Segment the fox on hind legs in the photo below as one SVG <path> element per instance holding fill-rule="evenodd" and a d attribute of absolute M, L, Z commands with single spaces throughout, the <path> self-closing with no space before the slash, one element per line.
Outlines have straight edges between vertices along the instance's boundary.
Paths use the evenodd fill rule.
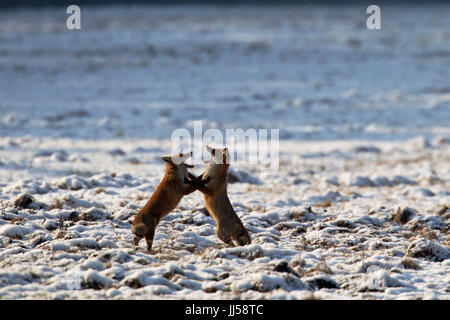
<path fill-rule="evenodd" d="M 134 246 L 137 247 L 141 239 L 145 238 L 148 252 L 151 252 L 155 230 L 161 219 L 174 210 L 184 195 L 187 195 L 197 190 L 199 184 L 192 181 L 197 178 L 186 169 L 194 167 L 184 163 L 188 158 L 192 156 L 192 152 L 184 154 L 181 153 L 175 156 L 167 156 L 162 158 L 166 165 L 166 169 L 164 177 L 151 197 L 142 209 L 136 215 L 131 229 L 135 236 L 133 242 Z"/>
<path fill-rule="evenodd" d="M 229 199 L 227 192 L 227 184 L 230 155 L 227 148 L 221 149 L 205 146 L 212 156 L 203 174 L 196 179 L 197 187 L 203 194 L 206 207 L 216 222 L 217 228 L 216 233 L 219 239 L 228 245 L 233 246 L 234 240 L 239 246 L 251 244 L 251 239 L 249 234 L 236 213 Z"/>

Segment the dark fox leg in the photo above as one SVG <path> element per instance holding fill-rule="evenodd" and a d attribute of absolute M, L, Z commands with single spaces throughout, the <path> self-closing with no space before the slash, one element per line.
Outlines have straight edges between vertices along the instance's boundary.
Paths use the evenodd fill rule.
<path fill-rule="evenodd" d="M 138 246 L 140 241 L 142 238 L 138 236 L 135 236 L 133 240 L 133 243 L 135 247 L 136 250 Z"/>
<path fill-rule="evenodd" d="M 250 236 L 248 232 L 243 225 L 241 228 L 239 228 L 233 236 L 233 238 L 240 246 L 247 245 L 251 244 L 251 240 Z"/>
<path fill-rule="evenodd" d="M 155 228 L 152 229 L 152 230 L 148 232 L 145 236 L 146 246 L 147 244 L 147 249 L 148 253 L 151 253 L 153 241 L 154 236 L 155 232 Z"/>
<path fill-rule="evenodd" d="M 233 247 L 236 245 L 234 245 L 232 237 L 224 232 L 223 231 L 220 227 L 218 227 L 216 233 L 217 237 L 227 245 L 228 246 Z"/>
<path fill-rule="evenodd" d="M 186 177 L 184 179 L 184 183 L 189 185 L 188 187 L 183 190 L 183 195 L 188 195 L 199 189 L 198 188 L 197 183 L 190 180 Z"/>
<path fill-rule="evenodd" d="M 148 220 L 147 231 L 144 237 L 147 245 L 147 249 L 148 253 L 151 253 L 153 241 L 155 233 L 155 231 L 160 219 L 155 217 L 152 218 Z"/>
<path fill-rule="evenodd" d="M 230 219 L 228 223 L 221 226 L 222 229 L 221 233 L 229 235 L 229 237 L 236 241 L 240 246 L 251 244 L 251 239 L 249 234 L 247 230 L 242 223 L 240 219 L 235 212 L 232 216 L 229 216 L 228 219 Z"/>
<path fill-rule="evenodd" d="M 202 176 L 197 177 L 188 172 L 187 175 L 188 176 L 184 178 L 184 183 L 189 185 L 189 187 L 184 190 L 183 195 L 187 195 L 201 188 L 205 190 L 204 184 L 208 183 L 210 179 L 210 177 L 204 180 L 202 180 Z"/>
<path fill-rule="evenodd" d="M 202 180 L 202 175 L 196 177 L 188 172 L 188 178 L 185 178 L 185 183 L 189 184 L 193 187 L 195 187 L 194 191 L 198 189 L 200 191 L 205 194 L 210 195 L 212 195 L 213 192 L 205 186 L 211 179 L 212 178 L 208 176 L 207 178 L 203 179 Z"/>

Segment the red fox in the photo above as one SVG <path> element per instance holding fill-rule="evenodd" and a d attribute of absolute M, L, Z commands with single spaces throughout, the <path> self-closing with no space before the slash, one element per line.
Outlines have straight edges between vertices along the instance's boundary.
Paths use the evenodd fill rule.
<path fill-rule="evenodd" d="M 137 247 L 141 239 L 145 238 L 148 252 L 151 252 L 154 235 L 156 227 L 162 218 L 174 210 L 184 195 L 188 195 L 198 189 L 196 185 L 192 180 L 196 178 L 186 169 L 194 167 L 183 162 L 192 156 L 192 152 L 184 154 L 181 153 L 176 156 L 167 156 L 162 158 L 166 163 L 166 169 L 164 177 L 151 197 L 142 209 L 136 214 L 135 219 L 132 225 L 132 231 L 135 235 L 134 244 Z"/>
<path fill-rule="evenodd" d="M 240 245 L 246 245 L 251 243 L 251 237 L 234 210 L 227 194 L 227 177 L 228 173 L 230 156 L 227 148 L 221 149 L 216 149 L 206 146 L 207 150 L 211 153 L 212 157 L 203 174 L 194 180 L 198 183 L 197 187 L 203 194 L 206 207 L 216 222 L 217 228 L 216 233 L 219 238 L 228 245 L 233 246 L 233 239 Z"/>

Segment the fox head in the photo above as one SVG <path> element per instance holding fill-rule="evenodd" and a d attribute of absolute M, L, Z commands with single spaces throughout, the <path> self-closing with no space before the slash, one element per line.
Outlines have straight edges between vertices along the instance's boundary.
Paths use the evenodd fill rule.
<path fill-rule="evenodd" d="M 221 148 L 212 148 L 206 145 L 206 150 L 213 156 L 207 163 L 206 169 L 202 175 L 202 179 L 210 179 L 206 186 L 213 189 L 219 189 L 219 186 L 225 186 L 226 188 L 228 171 L 230 164 L 230 155 L 227 148 L 219 149 Z"/>
<path fill-rule="evenodd" d="M 211 148 L 210 146 L 206 145 L 206 149 L 212 156 L 211 163 L 216 164 L 223 164 L 229 167 L 231 158 L 227 147 L 222 149 L 218 148 Z"/>
<path fill-rule="evenodd" d="M 183 178 L 188 175 L 188 168 L 192 168 L 195 166 L 187 164 L 184 162 L 192 156 L 192 152 L 187 152 L 189 153 L 180 153 L 176 155 L 162 157 L 162 159 L 166 164 L 166 171 L 169 173 L 178 173 L 175 175 L 181 179 L 185 179 Z"/>
<path fill-rule="evenodd" d="M 195 166 L 186 164 L 185 161 L 191 157 L 192 156 L 192 152 L 187 152 L 189 153 L 178 153 L 177 155 L 167 156 L 162 157 L 162 160 L 169 166 L 183 166 L 187 168 L 192 168 Z"/>

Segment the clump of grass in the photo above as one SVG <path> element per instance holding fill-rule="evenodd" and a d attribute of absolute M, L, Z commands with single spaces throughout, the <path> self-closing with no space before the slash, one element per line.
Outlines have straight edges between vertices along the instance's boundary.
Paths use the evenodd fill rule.
<path fill-rule="evenodd" d="M 65 237 L 65 233 L 64 232 L 60 230 L 55 237 L 55 239 L 63 239 Z"/>
<path fill-rule="evenodd" d="M 61 209 L 63 208 L 63 204 L 60 199 L 55 198 L 53 201 L 52 205 L 50 207 L 51 211 L 53 209 Z"/>
<path fill-rule="evenodd" d="M 24 193 L 14 200 L 14 206 L 20 208 L 28 208 L 30 204 L 34 202 L 35 201 L 33 197 L 28 193 Z"/>
<path fill-rule="evenodd" d="M 300 210 L 296 210 L 292 212 L 292 216 L 295 221 L 299 221 L 303 219 L 305 215 L 305 212 Z"/>
<path fill-rule="evenodd" d="M 353 222 L 346 220 L 345 220 L 339 219 L 341 220 L 336 221 L 335 225 L 338 227 L 351 229 L 355 228 L 355 224 Z"/>
<path fill-rule="evenodd" d="M 420 230 L 420 234 L 425 238 L 429 240 L 436 240 L 440 237 L 439 236 L 438 232 L 427 229 L 429 228 L 424 227 L 424 228 Z"/>
<path fill-rule="evenodd" d="M 307 296 L 302 299 L 304 300 L 322 300 L 316 296 L 312 293 Z"/>
<path fill-rule="evenodd" d="M 329 240 L 325 239 L 321 239 L 323 240 L 320 240 L 318 244 L 319 244 L 321 248 L 325 249 L 329 249 L 333 247 L 333 242 Z"/>
<path fill-rule="evenodd" d="M 444 242 L 444 246 L 445 245 L 448 247 L 450 247 L 450 236 L 448 236 Z"/>
<path fill-rule="evenodd" d="M 146 197 L 144 194 L 138 194 L 136 197 L 136 201 L 141 201 L 147 198 Z"/>
<path fill-rule="evenodd" d="M 305 260 L 301 259 L 293 259 L 292 261 L 291 259 L 290 265 L 292 268 L 296 268 L 298 267 L 303 268 L 306 264 Z"/>
<path fill-rule="evenodd" d="M 328 199 L 328 200 L 314 204 L 314 207 L 319 207 L 326 208 L 331 206 L 332 205 L 332 201 Z"/>
<path fill-rule="evenodd" d="M 211 216 L 209 212 L 206 207 L 203 207 L 197 210 L 202 213 L 206 216 Z"/>
<path fill-rule="evenodd" d="M 404 258 L 403 258 L 400 264 L 407 269 L 410 269 L 417 270 L 421 269 L 419 265 L 415 260 L 410 258 L 406 257 Z"/>
<path fill-rule="evenodd" d="M 304 234 L 301 234 L 301 236 L 299 240 L 299 244 L 297 246 L 296 244 L 296 249 L 304 251 L 310 251 L 308 250 L 311 243 L 308 239 L 307 240 Z"/>
<path fill-rule="evenodd" d="M 446 213 L 449 208 L 450 207 L 444 206 L 442 208 L 437 211 L 437 214 L 441 216 L 442 216 Z"/>
<path fill-rule="evenodd" d="M 106 193 L 107 193 L 105 189 L 101 187 L 99 188 L 98 188 L 95 190 L 95 194 Z"/>
<path fill-rule="evenodd" d="M 441 216 L 442 217 L 444 218 L 442 219 L 450 220 L 450 203 L 449 206 L 443 206 L 439 211 L 438 209 L 437 214 Z"/>
<path fill-rule="evenodd" d="M 309 272 L 320 272 L 331 275 L 333 272 L 330 267 L 326 264 L 325 258 L 321 257 L 323 258 L 318 262 L 316 266 L 310 269 Z"/>
<path fill-rule="evenodd" d="M 141 163 L 140 162 L 139 159 L 135 158 L 132 158 L 128 160 L 129 163 L 133 165 L 137 165 Z"/>
<path fill-rule="evenodd" d="M 396 212 L 393 218 L 393 221 L 398 223 L 398 224 L 402 225 L 408 222 L 410 219 L 415 213 L 414 211 L 407 207 L 403 208 L 403 209 L 399 207 Z"/>
<path fill-rule="evenodd" d="M 217 288 L 215 286 L 211 285 L 204 287 L 203 290 L 204 292 L 209 293 L 213 293 L 217 292 Z"/>
<path fill-rule="evenodd" d="M 254 185 L 250 185 L 252 186 L 248 186 L 246 190 L 248 192 L 261 192 L 271 194 L 279 194 L 283 192 L 285 190 L 281 187 L 283 186 L 278 185 L 269 187 Z"/>
<path fill-rule="evenodd" d="M 128 203 L 128 201 L 126 200 L 121 200 L 119 204 L 120 207 L 125 207 Z"/>
<path fill-rule="evenodd" d="M 24 218 L 20 216 L 16 217 L 15 217 L 10 220 L 11 225 L 12 224 L 15 224 L 19 222 L 24 221 Z"/>
<path fill-rule="evenodd" d="M 315 214 L 317 213 L 313 211 L 311 206 L 307 206 L 309 207 L 300 210 L 296 209 L 297 210 L 292 211 L 291 216 L 295 221 L 301 221 L 307 219 L 308 219 L 308 214 Z"/>
<path fill-rule="evenodd" d="M 59 230 L 66 230 L 66 228 L 64 224 L 64 220 L 61 215 L 59 218 L 58 226 Z"/>
<path fill-rule="evenodd" d="M 247 210 L 250 212 L 260 212 L 264 213 L 268 210 L 263 206 L 261 205 L 258 205 L 254 207 L 247 207 Z"/>

